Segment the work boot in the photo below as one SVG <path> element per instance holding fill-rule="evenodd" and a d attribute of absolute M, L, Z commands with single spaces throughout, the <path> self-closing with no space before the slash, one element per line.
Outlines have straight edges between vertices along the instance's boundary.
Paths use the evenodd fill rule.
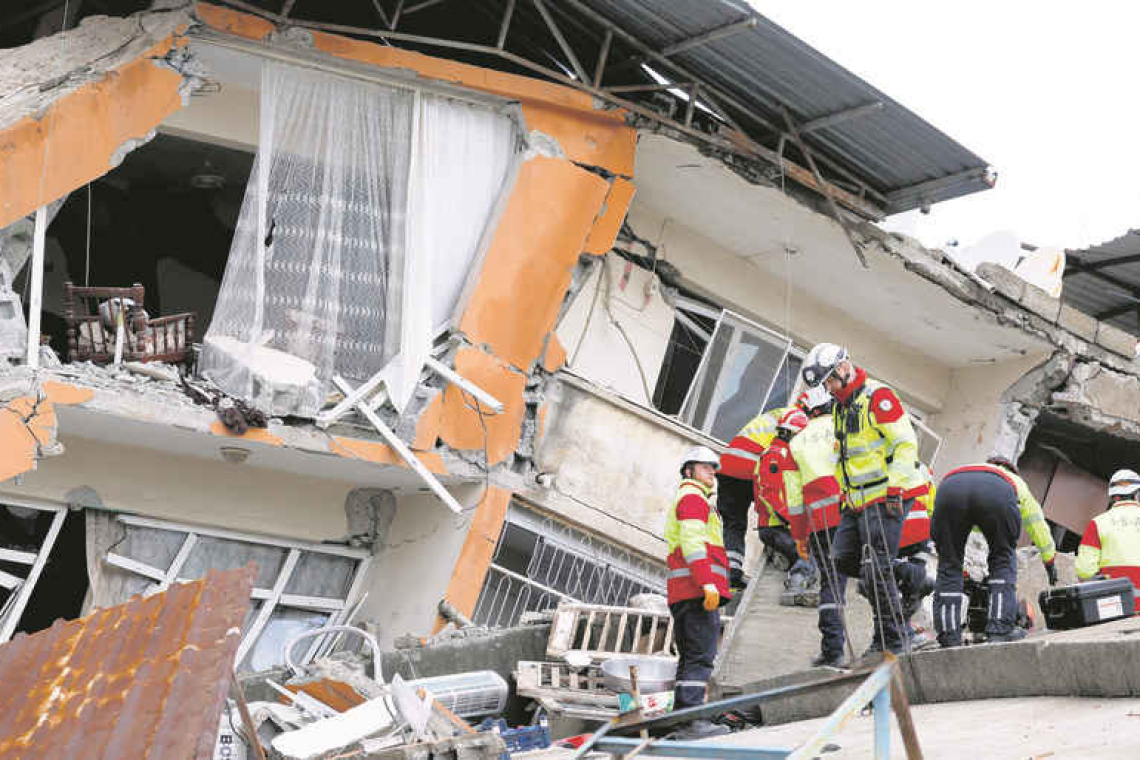
<path fill-rule="evenodd" d="M 840 669 L 845 669 L 850 665 L 842 653 L 836 654 L 828 654 L 822 653 L 811 660 L 812 667 L 826 667 Z"/>
<path fill-rule="evenodd" d="M 922 582 L 917 590 L 908 588 L 901 596 L 902 610 L 903 618 L 909 620 L 917 612 L 921 605 L 924 598 L 934 592 L 935 588 L 935 581 L 928 576 L 923 576 Z"/>
<path fill-rule="evenodd" d="M 1000 634 L 987 634 L 987 643 L 1001 643 L 1018 641 L 1026 637 L 1027 631 L 1023 628 L 1015 626 L 1008 633 Z"/>
<path fill-rule="evenodd" d="M 705 719 L 697 719 L 684 725 L 675 732 L 672 737 L 674 741 L 691 741 L 729 734 L 731 729 Z"/>

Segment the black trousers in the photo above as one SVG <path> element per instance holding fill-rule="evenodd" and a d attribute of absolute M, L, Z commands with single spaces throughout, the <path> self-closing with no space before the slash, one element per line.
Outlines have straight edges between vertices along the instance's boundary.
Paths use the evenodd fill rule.
<path fill-rule="evenodd" d="M 789 569 L 794 566 L 800 558 L 795 542 L 790 533 L 789 528 L 783 525 L 777 526 L 761 525 L 758 529 L 759 538 L 762 544 L 771 550 L 781 555 L 787 560 Z"/>
<path fill-rule="evenodd" d="M 830 551 L 837 528 L 831 528 L 826 530 L 815 532 L 809 538 L 810 553 L 820 573 L 820 581 L 818 615 L 818 626 L 821 636 L 821 653 L 828 658 L 841 657 L 845 643 L 845 630 L 840 607 L 845 603 L 847 577 L 834 568 L 829 559 Z"/>
<path fill-rule="evenodd" d="M 745 557 L 745 540 L 748 524 L 748 514 L 753 498 L 753 487 L 752 482 L 717 474 L 718 491 L 717 498 L 717 507 L 722 522 L 724 543 L 729 562 L 730 578 L 730 586 L 737 588 L 743 585 L 743 572 Z"/>
<path fill-rule="evenodd" d="M 939 642 L 945 646 L 961 643 L 962 607 L 966 601 L 963 592 L 963 566 L 964 552 L 972 527 L 977 526 L 985 536 L 989 549 L 988 559 L 990 598 L 986 634 L 1006 634 L 1013 628 L 1017 613 L 1016 590 L 1016 546 L 1021 530 L 1021 516 L 1015 489 L 1001 475 L 980 471 L 967 471 L 952 475 L 944 481 L 937 491 L 931 530 L 939 558 L 934 606 L 935 627 Z"/>
<path fill-rule="evenodd" d="M 867 507 L 860 511 L 844 510 L 832 544 L 832 557 L 840 573 L 852 577 L 861 577 L 869 593 L 874 620 L 874 627 L 871 646 L 896 653 L 903 651 L 904 641 L 900 623 L 904 624 L 894 568 L 904 517 L 911 507 L 913 500 L 905 500 L 899 512 L 889 508 L 882 502 Z"/>
<path fill-rule="evenodd" d="M 679 654 L 674 693 L 674 709 L 704 704 L 708 681 L 711 675 L 718 646 L 721 626 L 719 610 L 707 611 L 703 609 L 703 599 L 690 599 L 670 604 L 670 611 L 674 620 L 674 638 Z"/>

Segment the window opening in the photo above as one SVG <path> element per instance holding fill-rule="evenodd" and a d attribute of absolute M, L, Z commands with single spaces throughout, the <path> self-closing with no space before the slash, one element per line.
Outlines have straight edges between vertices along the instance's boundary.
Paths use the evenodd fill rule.
<path fill-rule="evenodd" d="M 524 613 L 553 609 L 562 601 L 627 607 L 630 596 L 642 593 L 665 594 L 665 570 L 663 566 L 640 558 L 602 539 L 512 503 L 472 617 L 478 624 L 496 627 L 507 627 L 517 624 Z"/>
<path fill-rule="evenodd" d="M 107 593 L 119 604 L 134 594 L 163 591 L 173 582 L 204 577 L 209 570 L 239 568 L 253 561 L 258 568 L 242 639 L 235 660 L 242 671 L 261 671 L 283 664 L 282 651 L 283 645 L 302 631 L 343 623 L 360 594 L 364 576 L 370 560 L 366 551 L 341 546 L 285 540 L 126 515 L 117 516 L 125 535 L 104 555 L 104 563 L 128 572 L 109 579 Z M 328 637 L 315 637 L 299 662 L 308 662 L 329 644 Z"/>

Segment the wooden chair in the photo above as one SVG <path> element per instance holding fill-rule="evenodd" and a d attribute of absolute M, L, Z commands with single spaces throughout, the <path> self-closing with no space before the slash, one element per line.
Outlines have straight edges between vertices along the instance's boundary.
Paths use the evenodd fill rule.
<path fill-rule="evenodd" d="M 158 361 L 176 364 L 186 363 L 190 358 L 196 317 L 195 313 L 184 313 L 148 319 L 143 307 L 146 289 L 139 283 L 127 288 L 103 287 L 78 287 L 67 281 L 64 286 L 65 318 L 68 336 L 68 356 L 70 361 L 90 361 L 101 364 L 114 361 L 116 330 L 105 324 L 99 312 L 99 305 L 111 299 L 130 299 L 134 304 L 126 315 L 126 342 L 122 353 L 123 361 Z"/>

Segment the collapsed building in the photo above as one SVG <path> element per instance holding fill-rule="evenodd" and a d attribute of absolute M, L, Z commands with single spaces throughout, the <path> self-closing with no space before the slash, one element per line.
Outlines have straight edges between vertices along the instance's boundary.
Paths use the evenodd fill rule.
<path fill-rule="evenodd" d="M 753 414 L 795 398 L 802 357 L 815 341 L 842 342 L 870 373 L 898 390 L 918 424 L 921 458 L 938 474 L 996 451 L 1020 460 L 1064 550 L 1072 551 L 1114 468 L 1137 460 L 1140 424 L 1134 309 L 1140 286 L 1108 274 L 1115 249 L 1073 254 L 1060 300 L 997 264 L 971 269 L 876 224 L 887 216 L 989 188 L 995 176 L 984 160 L 744 5 L 615 0 L 346 3 L 337 9 L 239 1 L 168 3 L 125 17 L 93 16 L 0 55 L 0 496 L 0 641 L 212 571 L 258 564 L 237 662 L 247 672 L 281 665 L 285 643 L 309 629 L 349 621 L 370 628 L 382 646 L 441 629 L 440 602 L 480 625 L 502 627 L 563 601 L 618 605 L 665 586 L 663 507 L 675 486 L 677 457 L 693 443 L 721 448 Z M 1131 300 L 1103 304 L 1105 275 Z"/>

